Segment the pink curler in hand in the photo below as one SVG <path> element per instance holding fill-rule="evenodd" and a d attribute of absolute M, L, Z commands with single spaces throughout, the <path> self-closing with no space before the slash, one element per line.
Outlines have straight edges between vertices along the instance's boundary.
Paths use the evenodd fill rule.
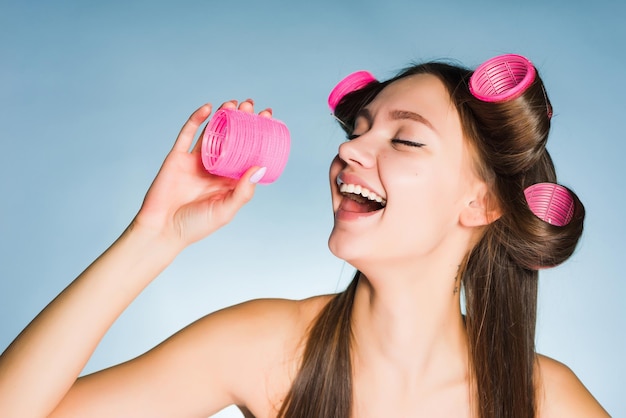
<path fill-rule="evenodd" d="M 220 109 L 215 114 L 206 127 L 202 140 L 201 153 L 202 162 L 206 170 L 215 175 L 239 179 L 252 166 L 266 167 L 267 171 L 259 183 L 266 184 L 274 182 L 282 173 L 286 165 L 290 149 L 290 134 L 285 124 L 279 120 L 233 109 Z"/>
<path fill-rule="evenodd" d="M 470 91 L 477 99 L 487 102 L 501 102 L 511 100 L 518 97 L 531 85 L 535 78 L 536 74 L 535 66 L 526 58 L 520 55 L 510 54 L 505 54 L 493 58 L 483 63 L 475 70 L 470 79 L 469 84 Z"/>
<path fill-rule="evenodd" d="M 328 105 L 333 112 L 338 104 L 345 95 L 351 92 L 355 91 L 364 87 L 371 82 L 377 79 L 369 72 L 364 70 L 355 72 L 347 76 L 336 85 L 331 92 L 328 98 Z"/>
<path fill-rule="evenodd" d="M 551 183 L 538 183 L 528 187 L 524 191 L 529 207 L 534 214 L 542 220 L 552 225 L 559 226 L 566 226 L 571 220 L 574 213 L 574 200 L 568 189 L 557 184 Z"/>

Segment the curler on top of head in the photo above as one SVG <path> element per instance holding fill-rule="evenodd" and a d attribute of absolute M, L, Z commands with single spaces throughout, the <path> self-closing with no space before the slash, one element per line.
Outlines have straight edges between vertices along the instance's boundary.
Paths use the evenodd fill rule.
<path fill-rule="evenodd" d="M 526 58 L 520 55 L 510 54 L 505 54 L 490 59 L 476 68 L 469 81 L 469 89 L 473 96 L 482 101 L 489 102 L 501 102 L 511 100 L 518 97 L 531 85 L 535 78 L 536 74 L 535 66 Z"/>
<path fill-rule="evenodd" d="M 575 206 L 573 197 L 567 188 L 553 183 L 537 183 L 526 188 L 524 191 L 525 196 L 530 209 L 540 219 L 552 225 L 559 226 L 565 226 L 570 222 L 573 216 Z"/>
<path fill-rule="evenodd" d="M 338 104 L 345 95 L 351 92 L 355 91 L 364 87 L 371 82 L 377 80 L 370 72 L 362 70 L 353 73 L 347 76 L 336 85 L 331 92 L 328 98 L 328 105 L 333 112 Z"/>
<path fill-rule="evenodd" d="M 252 166 L 266 167 L 267 170 L 260 183 L 267 184 L 274 182 L 282 173 L 286 165 L 290 149 L 290 134 L 285 124 L 279 120 L 233 109 L 222 109 L 216 112 L 206 127 L 202 140 L 201 153 L 202 162 L 206 170 L 213 174 L 238 179 Z"/>

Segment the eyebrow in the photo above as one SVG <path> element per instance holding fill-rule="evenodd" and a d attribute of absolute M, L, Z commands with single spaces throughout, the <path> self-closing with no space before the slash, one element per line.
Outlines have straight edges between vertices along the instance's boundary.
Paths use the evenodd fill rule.
<path fill-rule="evenodd" d="M 417 113 L 411 111 L 403 110 L 392 110 L 389 115 L 391 119 L 396 120 L 412 120 L 425 125 L 432 130 L 436 132 L 438 131 L 434 127 L 430 121 L 423 116 Z"/>
<path fill-rule="evenodd" d="M 430 121 L 423 116 L 417 113 L 411 111 L 405 110 L 393 110 L 389 112 L 390 119 L 395 120 L 411 120 L 423 124 L 435 132 L 437 131 Z M 371 113 L 368 108 L 363 108 L 357 113 L 356 117 L 364 117 L 371 125 L 373 122 L 373 117 Z"/>

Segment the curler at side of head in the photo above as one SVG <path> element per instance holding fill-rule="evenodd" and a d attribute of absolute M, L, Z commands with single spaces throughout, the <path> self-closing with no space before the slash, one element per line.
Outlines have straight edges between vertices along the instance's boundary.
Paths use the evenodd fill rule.
<path fill-rule="evenodd" d="M 532 212 L 540 219 L 554 226 L 565 226 L 571 221 L 574 213 L 575 205 L 574 199 L 568 189 L 557 184 L 551 183 L 537 183 L 526 188 L 524 192 L 528 205 Z"/>
<path fill-rule="evenodd" d="M 536 270 L 541 270 L 554 267 L 562 263 L 573 254 L 582 233 L 584 217 L 584 207 L 572 191 L 565 187 L 555 183 L 545 182 L 531 185 L 523 191 L 529 208 L 541 224 L 527 230 L 531 234 L 525 238 L 527 242 L 535 242 L 533 246 L 527 246 L 523 252 L 525 256 L 518 260 L 529 269 Z M 535 251 L 528 251 L 533 247 Z"/>
<path fill-rule="evenodd" d="M 274 182 L 282 174 L 288 159 L 290 148 L 290 134 L 285 124 L 279 120 L 233 109 L 222 109 L 217 111 L 206 127 L 202 140 L 201 153 L 202 163 L 207 171 L 216 175 L 233 178 L 239 178 L 252 166 L 266 167 L 267 171 L 260 183 L 267 184 Z"/>
<path fill-rule="evenodd" d="M 340 100 L 347 94 L 360 89 L 372 82 L 377 80 L 370 72 L 362 70 L 353 73 L 347 76 L 338 83 L 333 89 L 329 95 L 328 100 L 328 104 L 333 113 Z"/>
<path fill-rule="evenodd" d="M 516 98 L 523 94 L 526 89 L 532 84 L 536 76 L 536 70 L 532 63 L 526 58 L 520 55 L 512 54 L 506 54 L 491 58 L 476 68 L 469 81 L 469 89 L 473 96 L 482 101 L 496 103 L 511 100 Z"/>

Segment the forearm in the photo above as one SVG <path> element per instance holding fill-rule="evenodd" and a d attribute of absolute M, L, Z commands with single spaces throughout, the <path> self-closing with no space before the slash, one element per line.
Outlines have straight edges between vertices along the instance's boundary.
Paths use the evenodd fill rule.
<path fill-rule="evenodd" d="M 7 417 L 47 416 L 60 401 L 79 375 L 101 339 L 112 324 L 139 293 L 170 263 L 180 250 L 180 246 L 149 232 L 130 226 L 118 240 L 37 316 L 0 357 L 0 416 Z"/>

